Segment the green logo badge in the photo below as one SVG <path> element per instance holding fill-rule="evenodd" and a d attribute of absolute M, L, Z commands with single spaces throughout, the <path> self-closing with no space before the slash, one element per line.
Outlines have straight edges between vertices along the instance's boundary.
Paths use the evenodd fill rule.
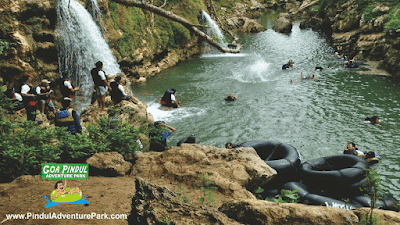
<path fill-rule="evenodd" d="M 42 179 L 64 179 L 73 180 L 88 179 L 89 173 L 89 171 L 88 164 L 59 164 L 50 163 L 46 164 L 42 164 Z"/>

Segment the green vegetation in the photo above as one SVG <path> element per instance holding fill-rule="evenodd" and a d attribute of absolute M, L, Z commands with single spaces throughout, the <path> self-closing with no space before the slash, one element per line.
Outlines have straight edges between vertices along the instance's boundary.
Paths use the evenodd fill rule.
<path fill-rule="evenodd" d="M 294 190 L 292 191 L 284 189 L 282 189 L 280 194 L 276 195 L 277 199 L 272 200 L 274 201 L 274 202 L 279 204 L 280 203 L 295 203 L 299 202 L 300 198 L 301 197 L 297 194 L 298 190 Z M 271 201 L 270 199 L 266 199 L 266 200 Z"/>
<path fill-rule="evenodd" d="M 392 30 L 396 30 L 400 28 L 400 0 L 357 0 L 358 9 L 364 16 L 365 21 L 372 21 L 376 19 L 380 16 L 384 15 L 388 13 L 388 16 L 385 21 L 385 28 Z M 332 0 L 321 0 L 318 5 L 311 7 L 311 10 L 318 10 L 321 16 L 325 14 L 328 9 L 333 8 L 337 8 L 338 3 L 340 5 L 345 3 L 345 0 L 338 0 L 340 1 Z M 386 11 L 382 11 L 375 6 L 379 6 L 378 5 L 391 7 L 389 13 Z M 348 15 L 342 14 L 340 18 L 343 19 L 347 18 Z"/>
<path fill-rule="evenodd" d="M 200 201 L 203 205 L 206 200 L 210 203 L 208 204 L 216 202 L 215 195 L 211 192 L 219 189 L 215 186 L 213 186 L 213 182 L 207 179 L 211 176 L 210 175 L 206 173 L 202 173 L 199 178 L 200 182 L 201 180 L 202 185 L 200 188 L 200 189 L 203 193 L 203 197 L 198 200 Z"/>
<path fill-rule="evenodd" d="M 144 126 L 136 129 L 131 125 L 126 123 L 113 122 L 117 127 L 114 129 L 109 129 L 110 123 L 107 118 L 100 118 L 96 124 L 88 125 L 86 131 L 81 134 L 71 135 L 63 128 L 47 126 L 38 126 L 35 122 L 29 121 L 19 122 L 6 120 L 3 116 L 0 119 L 0 172 L 1 182 L 10 181 L 21 175 L 39 174 L 41 163 L 73 163 L 71 162 L 81 163 L 94 154 L 98 152 L 104 152 L 117 151 L 125 157 L 127 157 L 139 150 L 139 146 L 136 141 L 139 137 L 139 135 L 148 132 L 148 127 Z M 0 115 L 5 115 L 12 106 L 11 101 L 3 94 L 4 90 L 0 89 Z"/>
<path fill-rule="evenodd" d="M 9 47 L 9 44 L 6 40 L 0 39 L 0 55 L 4 53 L 2 52 Z"/>
<path fill-rule="evenodd" d="M 369 168 L 365 168 L 367 169 L 363 169 L 367 172 L 365 177 L 366 181 L 362 186 L 360 189 L 367 192 L 366 197 L 367 195 L 370 199 L 370 210 L 362 219 L 362 223 L 360 220 L 360 224 L 372 225 L 377 224 L 378 224 L 378 219 L 377 217 L 373 215 L 373 210 L 374 210 L 376 206 L 376 202 L 382 198 L 383 196 L 383 192 L 380 186 L 380 182 L 381 182 L 380 176 L 376 171 Z"/>

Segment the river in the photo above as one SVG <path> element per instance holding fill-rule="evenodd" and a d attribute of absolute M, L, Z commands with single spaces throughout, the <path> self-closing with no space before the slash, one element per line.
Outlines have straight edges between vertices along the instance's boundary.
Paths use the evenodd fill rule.
<path fill-rule="evenodd" d="M 240 54 L 222 54 L 218 52 L 212 52 L 184 62 L 162 72 L 145 83 L 132 85 L 132 90 L 139 99 L 148 103 L 148 111 L 153 114 L 155 120 L 161 120 L 178 129 L 175 133 L 168 138 L 168 146 L 174 146 L 182 138 L 194 133 L 198 144 L 224 147 L 226 142 L 238 143 L 256 139 L 274 140 L 290 144 L 298 149 L 303 163 L 309 159 L 342 153 L 348 142 L 354 142 L 360 151 L 375 151 L 384 159 L 374 167 L 383 178 L 382 189 L 399 199 L 400 195 L 399 170 L 400 154 L 398 150 L 399 130 L 399 85 L 391 78 L 379 76 L 358 75 L 354 70 L 343 68 L 332 56 L 333 49 L 323 36 L 310 30 L 299 30 L 299 24 L 295 24 L 290 35 L 277 33 L 270 29 L 264 32 L 243 36 L 241 42 L 245 45 Z M 163 95 L 164 91 L 173 88 L 177 90 L 176 96 L 183 104 L 182 108 L 164 111 L 156 100 Z M 381 123 L 377 125 L 366 124 L 363 120 L 374 115 L 380 116 Z M 316 81 L 300 81 L 301 71 L 306 75 L 316 74 Z M 290 70 L 282 70 L 281 66 L 290 59 L 294 60 L 294 67 Z M 231 93 L 237 95 L 238 101 L 225 103 L 224 98 Z M 321 66 L 325 69 L 320 72 L 313 71 L 316 66 Z"/>

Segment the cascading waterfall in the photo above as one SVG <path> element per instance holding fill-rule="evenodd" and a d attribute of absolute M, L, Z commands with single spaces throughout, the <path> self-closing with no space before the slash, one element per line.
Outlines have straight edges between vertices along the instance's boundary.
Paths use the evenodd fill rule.
<path fill-rule="evenodd" d="M 202 9 L 201 16 L 201 22 L 203 22 L 207 23 L 210 27 L 211 28 L 208 28 L 206 33 L 211 37 L 215 37 L 219 42 L 219 44 L 225 47 L 229 46 L 228 45 L 228 44 L 225 40 L 225 38 L 222 32 L 219 28 L 215 21 L 211 19 L 210 15 L 209 15 L 203 10 Z"/>
<path fill-rule="evenodd" d="M 101 18 L 101 12 L 99 8 L 97 0 L 91 0 L 92 10 L 92 17 L 96 20 L 102 19 Z"/>
<path fill-rule="evenodd" d="M 103 37 L 99 27 L 95 22 L 90 14 L 80 3 L 75 0 L 71 0 L 68 8 L 69 0 L 59 0 L 57 3 L 57 24 L 56 31 L 58 35 L 59 65 L 60 75 L 63 71 L 71 74 L 71 80 L 76 87 L 80 87 L 81 90 L 77 92 L 74 108 L 79 112 L 89 105 L 91 100 L 91 96 L 93 91 L 93 81 L 90 72 L 96 62 L 103 61 L 103 68 L 107 74 L 116 74 L 121 72 L 119 65 L 107 43 Z"/>

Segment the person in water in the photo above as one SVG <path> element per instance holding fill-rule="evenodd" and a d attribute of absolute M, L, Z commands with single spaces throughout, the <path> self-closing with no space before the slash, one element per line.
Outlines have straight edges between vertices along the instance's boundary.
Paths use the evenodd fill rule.
<path fill-rule="evenodd" d="M 287 64 L 285 64 L 282 66 L 282 70 L 285 70 L 290 68 L 291 70 L 293 68 L 293 64 L 292 60 L 289 60 Z"/>
<path fill-rule="evenodd" d="M 367 122 L 370 122 L 372 124 L 379 124 L 380 123 L 379 118 L 378 116 L 373 116 L 371 117 L 372 118 L 368 117 L 364 120 Z"/>
<path fill-rule="evenodd" d="M 116 104 L 120 103 L 123 100 L 127 100 L 131 99 L 131 96 L 127 95 L 124 90 L 124 87 L 120 84 L 121 78 L 122 80 L 121 76 L 117 76 L 110 84 L 111 90 L 110 89 L 110 94 L 111 98 L 114 102 Z"/>
<path fill-rule="evenodd" d="M 233 101 L 237 100 L 237 97 L 232 93 L 223 100 L 228 101 Z"/>
<path fill-rule="evenodd" d="M 362 156 L 365 157 L 365 154 L 361 151 L 359 151 L 356 147 L 355 143 L 352 142 L 348 143 L 348 144 L 346 148 L 343 152 L 343 154 L 349 154 L 358 156 Z"/>
<path fill-rule="evenodd" d="M 322 71 L 324 69 L 320 66 L 316 66 L 315 69 L 315 71 Z"/>
<path fill-rule="evenodd" d="M 179 146 L 184 143 L 190 144 L 194 144 L 196 143 L 196 139 L 194 134 L 189 135 L 191 136 L 185 138 L 181 140 L 177 143 L 177 146 Z"/>
<path fill-rule="evenodd" d="M 67 181 L 65 179 L 64 183 L 61 181 L 57 181 L 55 185 L 55 190 L 56 188 L 57 192 L 54 196 L 53 199 L 54 200 L 59 196 L 57 195 L 63 194 L 67 193 L 66 192 Z M 74 191 L 73 188 L 70 188 L 68 192 L 68 194 L 73 195 L 71 194 L 78 193 L 80 192 L 80 190 L 77 186 Z"/>
<path fill-rule="evenodd" d="M 356 65 L 353 58 L 349 60 L 344 63 L 344 67 L 347 68 L 357 68 L 358 67 L 357 64 Z"/>
<path fill-rule="evenodd" d="M 160 102 L 162 106 L 172 107 L 175 108 L 179 108 L 180 106 L 176 99 L 175 95 L 176 91 L 175 89 L 170 89 L 172 90 L 167 90 L 162 97 Z"/>
<path fill-rule="evenodd" d="M 103 64 L 101 61 L 97 61 L 95 65 L 96 67 L 91 70 L 91 74 L 94 82 L 97 96 L 97 100 L 100 108 L 101 110 L 105 110 L 105 97 L 108 90 L 108 83 L 106 75 L 104 70 L 103 69 Z"/>
<path fill-rule="evenodd" d="M 304 77 L 303 73 L 301 71 L 301 76 L 303 80 L 315 80 L 315 75 L 313 74 L 307 77 Z"/>
<path fill-rule="evenodd" d="M 164 122 L 160 121 L 156 121 L 154 124 L 154 128 L 149 132 L 150 142 L 150 150 L 160 152 L 165 151 L 167 147 L 167 139 L 170 135 L 176 131 L 176 129 L 172 127 L 165 124 Z"/>
<path fill-rule="evenodd" d="M 229 142 L 228 141 L 225 145 L 225 148 L 228 149 L 232 149 L 233 148 L 233 144 Z"/>

